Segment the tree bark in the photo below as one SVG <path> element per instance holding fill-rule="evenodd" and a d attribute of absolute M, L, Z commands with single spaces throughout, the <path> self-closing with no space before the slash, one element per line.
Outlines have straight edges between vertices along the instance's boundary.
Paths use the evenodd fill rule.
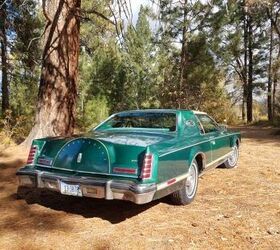
<path fill-rule="evenodd" d="M 74 130 L 75 118 L 75 111 L 77 95 L 77 77 L 79 49 L 79 35 L 80 23 L 79 21 L 81 0 L 43 0 L 43 12 L 47 21 L 43 54 L 42 59 L 42 65 L 40 82 L 37 105 L 35 124 L 28 137 L 25 142 L 27 145 L 31 143 L 32 139 L 50 136 L 66 136 L 72 134 Z"/>
<path fill-rule="evenodd" d="M 7 16 L 6 9 L 6 4 L 4 1 L 0 1 L 0 5 L 3 7 L 0 10 L 0 29 L 1 49 L 1 57 L 2 85 L 2 115 L 4 115 L 5 111 L 9 109 L 9 93 L 8 72 L 7 51 L 7 46 L 6 25 L 6 14 Z"/>
<path fill-rule="evenodd" d="M 184 0 L 183 5 L 183 24 L 182 33 L 181 52 L 180 71 L 179 89 L 178 102 L 178 108 L 181 108 L 182 104 L 182 96 L 183 86 L 186 85 L 186 78 L 185 73 L 186 69 L 187 57 L 187 36 L 186 38 L 187 32 L 187 23 L 186 25 L 187 17 L 187 0 Z"/>
<path fill-rule="evenodd" d="M 247 81 L 248 77 L 247 66 L 248 68 L 247 62 L 248 58 L 247 54 L 248 40 L 248 33 L 247 20 L 247 16 L 246 5 L 244 1 L 244 21 L 243 25 L 244 35 L 244 56 L 243 79 L 243 87 L 242 106 L 242 120 L 245 121 L 246 111 L 247 90 Z"/>
<path fill-rule="evenodd" d="M 275 112 L 276 98 L 276 93 L 278 78 L 277 80 L 277 75 L 276 73 L 273 80 L 273 84 L 272 97 L 272 121 L 274 120 L 276 111 Z"/>
<path fill-rule="evenodd" d="M 275 70 L 273 78 L 272 95 L 272 121 L 274 120 L 276 113 L 276 89 L 277 91 L 278 78 L 279 78 L 277 70 Z M 280 43 L 278 43 L 278 49 L 277 60 L 280 61 Z M 280 39 L 280 36 L 279 37 Z"/>
<path fill-rule="evenodd" d="M 270 39 L 269 56 L 269 60 L 268 73 L 268 77 L 267 94 L 267 106 L 268 120 L 271 121 L 273 120 L 272 103 L 272 60 L 273 42 L 273 30 L 272 13 L 272 7 L 271 7 L 270 32 Z"/>
<path fill-rule="evenodd" d="M 278 52 L 276 61 L 279 61 L 280 57 L 280 33 L 279 22 L 277 22 L 277 21 L 279 17 L 279 12 L 278 10 L 275 14 L 275 16 L 273 16 L 273 12 L 274 4 L 276 3 L 271 3 L 271 9 L 267 8 L 267 14 L 270 20 L 271 24 L 272 28 L 273 26 L 273 30 L 277 35 L 278 39 L 277 44 L 278 42 Z M 273 73 L 273 82 L 271 78 L 271 82 L 274 84 L 271 87 L 270 91 L 272 91 L 271 95 L 271 99 L 272 112 L 271 110 L 272 116 L 272 120 L 274 119 L 275 115 L 276 96 L 276 92 L 278 81 L 278 73 L 276 68 Z"/>
<path fill-rule="evenodd" d="M 252 21 L 250 15 L 248 17 L 248 61 L 248 77 L 247 96 L 247 122 L 252 122 L 253 118 L 253 43 L 252 39 L 253 39 L 252 25 Z"/>

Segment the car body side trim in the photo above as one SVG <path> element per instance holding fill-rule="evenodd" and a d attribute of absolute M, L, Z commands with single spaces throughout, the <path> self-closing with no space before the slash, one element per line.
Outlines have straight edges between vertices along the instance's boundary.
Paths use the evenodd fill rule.
<path fill-rule="evenodd" d="M 158 184 L 157 185 L 157 191 L 165 188 L 171 185 L 173 185 L 182 180 L 186 179 L 188 177 L 188 173 L 184 174 L 183 174 L 176 177 L 172 178 L 171 179 L 164 182 L 162 182 Z M 171 180 L 172 180 L 175 179 L 175 181 L 171 184 L 167 183 Z"/>
<path fill-rule="evenodd" d="M 172 186 L 173 185 L 187 178 L 188 177 L 188 173 L 186 173 L 172 178 L 171 179 L 161 183 L 157 184 L 157 191 L 168 187 L 169 185 L 170 187 L 169 181 L 175 179 L 175 180 L 176 181 L 172 182 Z M 207 164 L 205 168 L 202 172 L 202 173 L 207 170 L 213 166 L 217 167 L 214 165 L 219 162 L 227 159 L 227 157 L 232 153 L 230 152 L 224 155 L 225 156 L 220 157 L 217 159 Z M 201 154 L 201 152 L 199 153 L 197 153 L 194 158 L 199 154 Z"/>
<path fill-rule="evenodd" d="M 206 165 L 206 169 L 210 167 L 223 160 L 226 160 L 232 152 L 230 150 L 230 152 L 221 157 L 220 157 L 215 160 L 211 162 Z"/>

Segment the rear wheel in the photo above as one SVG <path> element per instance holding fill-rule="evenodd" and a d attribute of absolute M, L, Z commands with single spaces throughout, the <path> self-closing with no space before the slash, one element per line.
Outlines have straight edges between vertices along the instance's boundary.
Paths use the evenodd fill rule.
<path fill-rule="evenodd" d="M 175 192 L 171 194 L 171 198 L 173 203 L 179 205 L 184 205 L 189 204 L 193 201 L 196 194 L 197 189 L 198 185 L 198 165 L 196 161 L 197 160 L 193 160 L 188 172 L 188 176 L 185 181 L 182 189 Z"/>
<path fill-rule="evenodd" d="M 229 169 L 232 168 L 236 167 L 237 165 L 238 160 L 239 156 L 239 149 L 237 145 L 235 145 L 232 147 L 232 151 L 225 163 L 223 164 L 224 166 L 225 167 Z"/>

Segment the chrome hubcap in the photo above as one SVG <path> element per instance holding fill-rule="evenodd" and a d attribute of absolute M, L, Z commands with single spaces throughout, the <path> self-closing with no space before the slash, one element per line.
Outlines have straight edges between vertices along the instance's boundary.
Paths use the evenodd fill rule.
<path fill-rule="evenodd" d="M 230 166 L 235 166 L 237 162 L 238 156 L 238 150 L 237 146 L 234 146 L 232 151 L 228 159 L 228 162 Z"/>
<path fill-rule="evenodd" d="M 195 163 L 192 163 L 192 164 L 189 169 L 188 176 L 186 180 L 186 193 L 189 198 L 193 198 L 191 197 L 194 196 L 196 190 L 197 174 L 197 170 Z"/>

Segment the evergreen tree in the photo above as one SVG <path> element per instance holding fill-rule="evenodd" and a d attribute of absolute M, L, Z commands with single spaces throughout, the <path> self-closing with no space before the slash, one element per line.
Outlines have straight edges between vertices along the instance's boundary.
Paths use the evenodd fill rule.
<path fill-rule="evenodd" d="M 1 9 L 0 7 L 1 18 L 0 22 L 1 36 L 1 41 L 2 89 L 2 113 L 4 113 L 8 108 L 12 110 L 14 115 L 24 115 L 28 101 L 25 100 L 35 99 L 34 98 L 37 94 L 38 66 L 40 62 L 40 46 L 39 42 L 42 26 L 40 21 L 38 8 L 36 2 L 32 0 L 25 1 L 4 1 L 0 2 Z M 27 95 L 20 100 L 17 98 L 21 95 Z M 28 88 L 28 92 L 24 91 Z M 29 111 L 33 108 L 32 106 Z"/>
<path fill-rule="evenodd" d="M 36 114 L 35 125 L 32 129 L 25 143 L 29 144 L 33 138 L 38 138 L 46 136 L 65 135 L 73 134 L 75 122 L 75 112 L 77 96 L 77 76 L 79 48 L 79 38 L 80 34 L 79 30 L 80 22 L 79 16 L 81 0 L 56 0 L 51 2 L 43 1 L 43 11 L 47 22 L 42 60 L 41 74 Z"/>
<path fill-rule="evenodd" d="M 10 4 L 10 3 L 3 0 L 1 0 L 0 3 L 1 8 L 0 9 L 0 29 L 1 49 L 1 73 L 2 77 L 1 82 L 2 88 L 1 86 L 2 94 L 2 114 L 4 114 L 7 109 L 9 109 L 9 96 L 8 69 L 8 61 L 7 57 L 8 45 L 7 30 L 9 25 L 8 14 L 8 8 Z"/>
<path fill-rule="evenodd" d="M 150 27 L 149 22 L 147 17 L 148 13 L 148 9 L 141 6 L 140 9 L 135 29 L 131 24 L 128 28 L 128 30 L 125 36 L 125 46 L 124 57 L 126 69 L 128 89 L 127 95 L 129 96 L 130 100 L 130 108 L 137 108 L 135 109 L 152 107 L 156 105 L 156 91 L 157 87 L 156 74 L 157 65 L 155 59 L 156 52 L 152 43 L 153 36 Z"/>

